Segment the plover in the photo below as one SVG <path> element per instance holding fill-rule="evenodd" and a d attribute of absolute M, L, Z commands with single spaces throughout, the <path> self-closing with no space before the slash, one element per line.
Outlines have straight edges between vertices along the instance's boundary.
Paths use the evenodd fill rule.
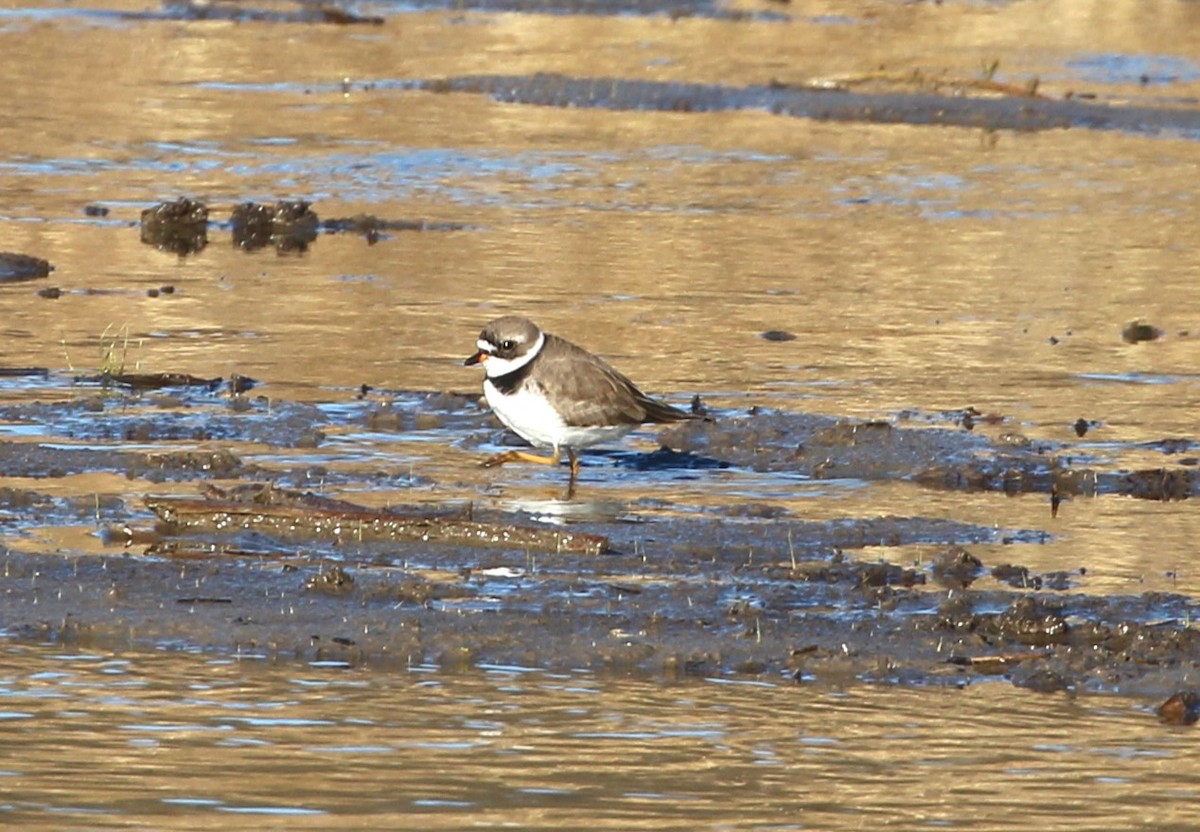
<path fill-rule="evenodd" d="M 668 423 L 702 417 L 648 397 L 632 381 L 598 357 L 564 339 L 542 331 L 535 323 L 523 317 L 507 316 L 491 321 L 479 334 L 476 353 L 465 360 L 464 365 L 483 364 L 486 374 L 483 386 L 486 401 L 502 423 L 534 446 L 553 449 L 549 457 L 512 449 L 489 458 L 483 464 L 489 468 L 517 460 L 552 465 L 558 464 L 564 450 L 570 463 L 570 482 L 572 489 L 579 472 L 577 449 L 619 439 L 641 424 Z"/>

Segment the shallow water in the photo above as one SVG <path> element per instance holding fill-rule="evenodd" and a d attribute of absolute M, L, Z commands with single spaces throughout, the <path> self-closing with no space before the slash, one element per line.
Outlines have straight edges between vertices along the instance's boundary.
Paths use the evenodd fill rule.
<path fill-rule="evenodd" d="M 298 829 L 393 828 L 460 829 L 485 827 L 634 829 L 861 829 L 864 825 L 964 829 L 1187 829 L 1200 820 L 1197 752 L 1191 731 L 1158 727 L 1142 706 L 1123 699 L 1084 700 L 1038 695 L 997 684 L 928 689 L 855 686 L 845 689 L 707 681 L 677 684 L 494 667 L 460 677 L 420 668 L 393 674 L 182 655 L 70 653 L 54 646 L 27 645 L 0 650 L 0 721 L 5 736 L 0 817 L 24 829 L 207 828 L 243 826 Z"/>
<path fill-rule="evenodd" d="M 48 371 L 0 378 L 0 403 L 59 402 L 48 418 L 0 422 L 3 440 L 97 449 L 231 449 L 266 478 L 375 506 L 396 502 L 525 510 L 542 521 L 604 523 L 654 539 L 676 518 L 730 520 L 767 532 L 781 523 L 914 516 L 972 525 L 983 561 L 1072 572 L 1068 593 L 1126 596 L 1162 591 L 1200 599 L 1195 502 L 1160 503 L 1115 496 L 1071 499 L 1052 520 L 1045 495 L 934 491 L 907 481 L 810 480 L 778 471 L 640 469 L 635 454 L 656 447 L 648 431 L 617 451 L 586 455 L 580 501 L 560 501 L 562 473 L 520 466 L 481 474 L 476 464 L 503 439 L 479 412 L 430 407 L 408 391 L 477 391 L 479 375 L 460 366 L 488 318 L 517 311 L 607 357 L 649 391 L 684 404 L 696 393 L 721 415 L 758 407 L 918 425 L 971 405 L 1002 420 L 976 430 L 1062 444 L 1099 469 L 1194 467 L 1200 360 L 1198 137 L 1185 131 L 1012 130 L 817 121 L 754 110 L 703 112 L 540 106 L 417 89 L 419 82 L 483 73 L 747 86 L 919 71 L 926 77 L 979 78 L 995 60 L 999 81 L 1108 104 L 1194 108 L 1200 94 L 1199 5 L 1189 2 L 1136 3 L 732 4 L 673 18 L 670 7 L 597 4 L 590 15 L 368 4 L 383 26 L 339 26 L 280 20 L 196 20 L 124 0 L 59 5 L 23 0 L 1 10 L 0 248 L 48 258 L 56 269 L 46 281 L 0 285 L 2 367 Z M 142 614 L 140 647 L 166 642 L 193 653 L 104 652 L 126 634 L 80 646 L 5 643 L 0 654 L 0 816 L 31 829 L 278 827 L 763 828 L 1194 828 L 1198 819 L 1193 735 L 1155 723 L 1148 700 L 1168 693 L 1148 682 L 1144 700 L 1035 694 L 1000 683 L 914 688 L 863 685 L 891 668 L 795 687 L 776 674 L 683 684 L 482 666 L 465 675 L 236 660 L 175 619 L 171 604 L 219 569 L 190 561 Z M 95 531 L 109 522 L 150 522 L 143 494 L 195 494 L 196 483 L 106 465 L 62 475 L 0 471 L 0 485 L 48 494 L 49 508 L 8 506 L 0 517 L 8 606 L 62 607 L 111 587 L 8 578 L 20 552 L 87 564 L 125 551 Z M 461 225 L 459 230 L 321 236 L 302 255 L 236 249 L 226 219 L 234 203 L 309 199 L 322 219 L 356 214 Z M 107 351 L 133 370 L 258 379 L 256 410 L 245 416 L 221 394 L 106 398 L 72 376 L 97 371 Z M 141 243 L 140 210 L 185 194 L 213 208 L 208 247 L 186 258 Z M 924 569 L 941 540 L 855 552 Z M 542 563 L 563 596 L 593 570 Z M 1121 328 L 1139 318 L 1165 331 L 1157 342 L 1126 344 Z M 415 564 L 452 573 L 464 566 L 436 547 Z M 379 629 L 378 610 L 364 606 L 342 620 Z M 379 400 L 401 414 L 391 428 L 371 422 Z M 513 570 L 521 558 L 504 552 L 481 565 Z M 692 564 L 681 558 L 667 580 L 693 579 Z M 1072 428 L 1081 417 L 1097 424 L 1081 439 Z M 503 602 L 500 579 L 481 603 Z M 461 617 L 469 603 L 432 609 Z M 1178 454 L 1161 439 L 1192 440 Z M 267 584 L 267 564 L 245 570 Z M 385 391 L 359 401 L 361 384 Z"/>

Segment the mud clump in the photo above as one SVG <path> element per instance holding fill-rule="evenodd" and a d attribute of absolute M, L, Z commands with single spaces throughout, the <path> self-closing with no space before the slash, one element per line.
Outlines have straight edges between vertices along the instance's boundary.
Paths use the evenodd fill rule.
<path fill-rule="evenodd" d="M 967 588 L 985 571 L 982 562 L 961 546 L 952 546 L 937 556 L 933 562 L 931 571 L 936 581 L 945 586 L 955 588 Z"/>
<path fill-rule="evenodd" d="M 323 570 L 305 580 L 304 589 L 309 592 L 316 592 L 327 596 L 340 597 L 346 595 L 352 591 L 355 582 L 353 576 L 345 569 L 338 565 Z"/>
<path fill-rule="evenodd" d="M 184 256 L 202 251 L 207 245 L 208 207 L 202 203 L 181 197 L 173 202 L 163 203 L 143 211 L 141 215 L 141 241 L 160 250 Z"/>
<path fill-rule="evenodd" d="M 985 615 L 980 618 L 980 629 L 985 638 L 997 638 L 1035 647 L 1062 643 L 1066 640 L 1069 628 L 1066 618 L 1062 615 L 1061 608 L 1053 603 L 1040 598 L 1027 597 L 1019 600 L 1003 612 L 996 616 Z"/>
<path fill-rule="evenodd" d="M 47 277 L 54 268 L 48 261 L 34 256 L 11 252 L 0 252 L 0 283 L 27 281 Z"/>
<path fill-rule="evenodd" d="M 926 583 L 925 575 L 914 570 L 888 563 L 858 564 L 854 569 L 856 589 L 900 586 L 909 588 Z"/>
<path fill-rule="evenodd" d="M 1022 597 L 1000 613 L 975 613 L 969 600 L 962 594 L 947 601 L 939 612 L 940 627 L 951 630 L 967 630 L 979 636 L 983 642 L 992 645 L 1013 643 L 1036 647 L 1065 643 L 1069 628 L 1060 608 L 1046 599 L 1028 596 Z"/>
<path fill-rule="evenodd" d="M 278 201 L 273 206 L 246 202 L 234 207 L 231 216 L 232 237 L 234 245 L 247 251 L 251 251 L 271 246 L 281 253 L 304 252 L 316 238 L 320 222 L 317 215 L 306 201 Z"/>
<path fill-rule="evenodd" d="M 1069 676 L 1051 667 L 1040 665 L 1021 667 L 1013 673 L 1013 686 L 1024 688 L 1039 693 L 1049 694 L 1071 690 L 1076 687 Z"/>
<path fill-rule="evenodd" d="M 1097 427 L 1101 424 L 1096 421 L 1089 421 L 1081 416 L 1073 425 L 1073 429 L 1077 437 L 1082 438 L 1092 429 Z"/>
<path fill-rule="evenodd" d="M 1199 480 L 1196 471 L 1182 468 L 1174 469 L 1161 468 L 1157 469 L 1130 472 L 1123 477 L 1129 495 L 1138 498 L 1166 502 L 1186 499 L 1196 492 Z"/>
<path fill-rule="evenodd" d="M 1077 575 L 1086 574 L 1086 569 L 1081 569 L 1076 573 L 1064 571 L 1057 571 L 1042 573 L 1034 573 L 1024 566 L 1009 564 L 1003 564 L 990 569 L 990 576 L 997 581 L 1017 589 L 1065 591 L 1072 586 Z"/>
<path fill-rule="evenodd" d="M 1135 321 L 1126 325 L 1122 330 L 1121 336 L 1126 343 L 1133 344 L 1144 342 L 1157 340 L 1165 335 L 1164 331 L 1152 325 L 1139 321 Z"/>
<path fill-rule="evenodd" d="M 241 460 L 229 450 L 221 449 L 213 451 L 178 451 L 163 453 L 149 453 L 145 455 L 146 464 L 151 468 L 175 471 L 199 472 L 209 475 L 227 477 L 240 471 L 243 467 Z"/>

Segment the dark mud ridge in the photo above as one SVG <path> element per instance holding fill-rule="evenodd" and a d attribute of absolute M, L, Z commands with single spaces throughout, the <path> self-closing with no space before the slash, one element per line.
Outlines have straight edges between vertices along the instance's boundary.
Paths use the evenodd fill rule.
<path fill-rule="evenodd" d="M 694 17 L 739 21 L 743 20 L 776 21 L 788 20 L 790 16 L 777 12 L 730 10 L 715 0 L 574 0 L 414 0 L 404 5 L 406 10 L 451 10 L 459 13 L 481 12 L 611 16 L 620 15 Z M 299 0 L 295 2 L 247 4 L 239 2 L 194 0 L 167 0 L 161 12 L 136 13 L 128 17 L 158 19 L 251 21 L 348 25 L 357 24 L 381 25 L 384 21 L 382 17 L 357 15 L 335 3 Z"/>
<path fill-rule="evenodd" d="M 1175 461 L 1173 466 L 1129 470 L 1084 449 L 1045 441 L 1035 442 L 1017 433 L 1005 432 L 994 438 L 970 432 L 979 414 L 969 409 L 943 417 L 964 426 L 963 430 L 899 426 L 888 422 L 856 422 L 801 414 L 757 412 L 752 415 L 726 417 L 715 423 L 685 422 L 662 433 L 663 441 L 688 454 L 716 458 L 725 463 L 758 471 L 796 473 L 819 479 L 904 480 L 939 489 L 1047 494 L 1051 511 L 1057 511 L 1060 501 L 1074 495 L 1121 494 L 1151 500 L 1180 500 L 1200 494 L 1199 444 L 1187 439 L 1166 439 L 1148 447 Z"/>
<path fill-rule="evenodd" d="M 412 82 L 413 87 L 439 93 L 483 93 L 499 101 L 557 107 L 585 107 L 616 110 L 687 112 L 711 112 L 735 110 L 762 110 L 778 115 L 832 121 L 958 126 L 994 130 L 1007 129 L 1029 131 L 1075 128 L 1154 134 L 1168 132 L 1200 136 L 1200 110 L 1139 105 L 1117 106 L 1075 99 L 1053 99 L 1034 95 L 950 96 L 919 91 L 887 92 L 815 88 L 775 82 L 743 87 L 682 82 L 663 82 L 613 78 L 577 78 L 553 73 L 528 76 L 467 76 Z"/>
<path fill-rule="evenodd" d="M 859 681 L 951 685 L 998 678 L 1042 691 L 1119 691 L 1163 698 L 1183 688 L 1200 663 L 1196 602 L 1179 594 L 1101 597 L 1078 591 L 1085 565 L 1040 575 L 1001 555 L 1007 543 L 1039 543 L 1044 531 L 994 528 L 923 516 L 870 516 L 812 522 L 765 501 L 697 512 L 649 497 L 612 508 L 586 479 L 574 504 L 581 522 L 555 523 L 522 511 L 491 508 L 489 479 L 437 484 L 375 460 L 361 471 L 287 465 L 286 450 L 319 448 L 330 432 L 363 429 L 402 437 L 426 431 L 472 452 L 501 436 L 474 394 L 397 393 L 384 402 L 360 399 L 329 408 L 248 398 L 244 387 L 199 381 L 172 391 L 108 393 L 85 381 L 64 402 L 0 404 L 0 419 L 53 433 L 54 443 L 1 442 L 0 465 L 9 476 L 48 479 L 107 470 L 129 476 L 133 493 L 60 497 L 34 489 L 0 488 L 0 522 L 7 544 L 0 573 L 0 630 L 9 637 L 57 641 L 80 648 L 208 649 L 284 659 L 386 667 L 435 664 L 455 671 L 486 663 L 684 676 L 742 674 L 809 684 Z M 1184 499 L 1197 491 L 1190 440 L 1163 442 L 1162 454 L 1176 463 L 1146 475 L 1065 446 L 967 430 L 967 411 L 929 419 L 862 424 L 801 414 L 757 412 L 682 425 L 661 435 L 670 451 L 610 455 L 612 465 L 642 469 L 659 494 L 671 480 L 704 478 L 712 468 L 785 472 L 791 477 L 903 480 L 928 488 L 1043 493 L 1048 516 L 1054 494 L 1134 493 L 1159 499 Z M 441 503 L 373 509 L 334 497 L 340 489 L 434 487 L 448 495 Z M 99 521 L 105 554 L 47 553 L 38 530 L 72 527 L 91 534 Z M 248 443 L 270 445 L 281 453 L 272 470 L 243 463 L 233 449 Z M 121 444 L 131 438 L 144 447 L 188 438 L 227 445 L 217 450 L 131 450 Z M 155 496 L 152 483 L 195 481 L 187 496 Z M 1176 483 L 1175 490 L 1141 493 L 1147 480 Z M 1087 511 L 1082 497 L 1061 510 Z M 879 550 L 899 550 L 885 563 Z"/>

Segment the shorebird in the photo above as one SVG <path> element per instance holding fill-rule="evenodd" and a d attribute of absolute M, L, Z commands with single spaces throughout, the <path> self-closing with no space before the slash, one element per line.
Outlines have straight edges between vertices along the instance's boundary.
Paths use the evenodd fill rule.
<path fill-rule="evenodd" d="M 549 456 L 511 449 L 485 460 L 484 467 L 495 467 L 514 460 L 557 466 L 564 450 L 570 463 L 570 486 L 572 491 L 579 471 L 578 449 L 619 439 L 641 424 L 674 422 L 702 417 L 646 396 L 631 380 L 597 356 L 564 339 L 542 331 L 535 323 L 523 317 L 507 316 L 492 321 L 482 330 L 476 343 L 477 351 L 463 365 L 483 364 L 486 374 L 483 386 L 486 401 L 503 424 L 534 446 L 553 450 Z"/>

